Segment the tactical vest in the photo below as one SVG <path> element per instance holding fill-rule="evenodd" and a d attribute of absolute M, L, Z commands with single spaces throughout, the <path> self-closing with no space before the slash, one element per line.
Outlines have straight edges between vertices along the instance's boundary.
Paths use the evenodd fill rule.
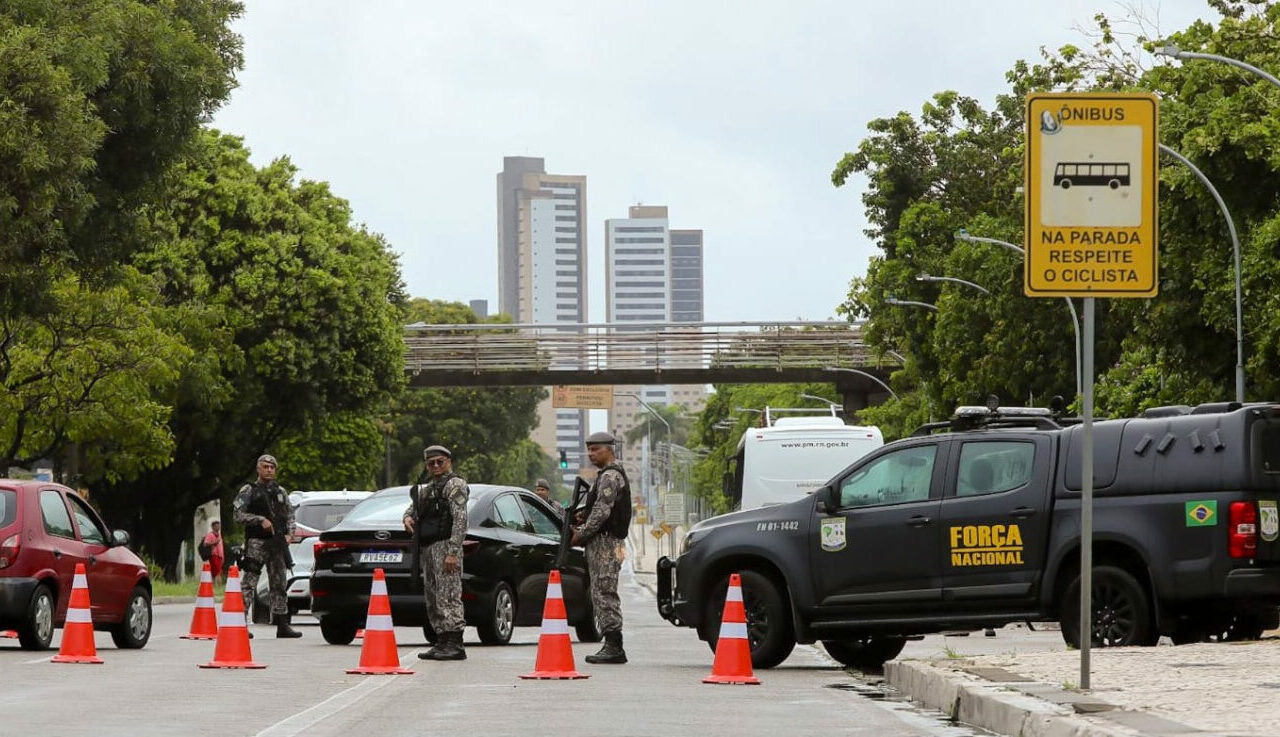
<path fill-rule="evenodd" d="M 607 533 L 616 538 L 621 539 L 627 536 L 632 514 L 631 491 L 628 478 L 622 466 L 616 463 L 611 463 L 600 469 L 586 497 L 584 504 L 584 517 L 588 517 L 598 497 L 600 478 L 606 470 L 614 470 L 622 477 L 623 485 L 614 501 L 609 518 L 600 530 Z"/>
<path fill-rule="evenodd" d="M 438 482 L 433 480 L 429 485 L 434 489 L 438 489 L 436 493 L 423 499 L 426 489 L 424 485 L 415 485 L 412 496 L 415 513 L 415 528 L 420 546 L 426 546 L 450 538 L 452 533 L 453 519 L 452 507 L 449 500 L 443 493 L 444 488 L 457 474 L 449 473 Z"/>
<path fill-rule="evenodd" d="M 279 487 L 274 484 L 265 487 L 254 483 L 248 485 L 251 489 L 248 501 L 243 511 L 250 514 L 258 515 L 271 521 L 273 526 L 286 522 L 288 518 L 278 519 L 273 509 L 270 497 Z M 273 537 L 273 533 L 265 530 L 258 524 L 246 525 L 245 533 L 246 538 L 269 539 Z"/>

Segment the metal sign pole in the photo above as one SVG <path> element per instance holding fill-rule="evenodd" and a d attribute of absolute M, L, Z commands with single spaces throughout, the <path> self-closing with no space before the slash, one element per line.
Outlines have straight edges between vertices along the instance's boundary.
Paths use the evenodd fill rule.
<path fill-rule="evenodd" d="M 1080 578 L 1080 626 L 1079 630 L 1080 656 L 1080 689 L 1090 689 L 1090 657 L 1092 629 L 1091 612 L 1093 501 L 1093 472 L 1094 346 L 1095 299 L 1091 297 L 1084 298 L 1082 387 L 1083 396 L 1082 467 Z"/>

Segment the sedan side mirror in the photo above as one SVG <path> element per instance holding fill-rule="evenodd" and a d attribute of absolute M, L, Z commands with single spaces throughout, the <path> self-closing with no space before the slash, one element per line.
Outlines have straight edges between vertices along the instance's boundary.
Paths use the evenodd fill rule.
<path fill-rule="evenodd" d="M 130 541 L 130 536 L 126 531 L 117 529 L 112 531 L 112 546 L 114 547 L 127 546 Z"/>

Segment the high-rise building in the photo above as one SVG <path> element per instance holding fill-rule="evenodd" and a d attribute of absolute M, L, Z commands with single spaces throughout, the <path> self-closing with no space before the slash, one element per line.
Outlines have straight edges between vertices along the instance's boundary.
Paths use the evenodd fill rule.
<path fill-rule="evenodd" d="M 607 320 L 615 332 L 649 329 L 636 326 L 646 323 L 700 322 L 704 320 L 703 298 L 703 235 L 701 230 L 678 230 L 669 228 L 668 207 L 638 205 L 629 208 L 628 218 L 607 220 L 605 231 Z M 706 402 L 706 387 L 699 385 L 620 387 L 609 418 L 610 428 L 622 437 L 647 421 L 657 423 L 631 394 L 637 395 L 650 405 L 680 404 L 691 412 L 699 412 Z M 621 451 L 628 466 L 639 462 L 639 445 L 626 444 Z"/>
<path fill-rule="evenodd" d="M 503 157 L 503 171 L 497 174 L 499 291 L 499 310 L 512 316 L 514 322 L 524 324 L 583 323 L 587 321 L 586 176 L 546 174 L 543 158 Z M 553 459 L 563 449 L 570 464 L 562 479 L 571 484 L 579 468 L 587 464 L 584 446 L 588 416 L 584 410 L 554 409 L 548 399 L 538 407 L 539 424 L 532 437 Z M 581 329 L 567 326 L 564 331 Z"/>

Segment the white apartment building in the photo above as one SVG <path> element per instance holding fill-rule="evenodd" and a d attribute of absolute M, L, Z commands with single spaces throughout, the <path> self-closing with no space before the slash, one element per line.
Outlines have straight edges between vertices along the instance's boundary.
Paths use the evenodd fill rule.
<path fill-rule="evenodd" d="M 504 157 L 503 170 L 497 175 L 498 215 L 499 310 L 510 314 L 517 324 L 587 323 L 586 176 L 546 174 L 543 158 Z M 580 467 L 588 465 L 584 446 L 588 414 L 583 410 L 552 408 L 549 398 L 538 407 L 539 424 L 531 436 L 547 454 L 556 459 L 560 450 L 566 451 L 569 467 L 562 476 L 563 483 L 571 484 Z"/>

